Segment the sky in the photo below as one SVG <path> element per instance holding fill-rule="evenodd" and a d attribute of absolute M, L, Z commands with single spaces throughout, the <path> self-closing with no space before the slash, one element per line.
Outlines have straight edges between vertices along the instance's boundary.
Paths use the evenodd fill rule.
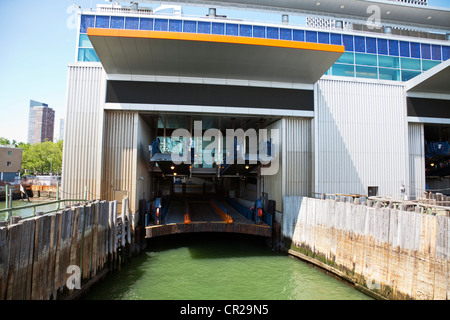
<path fill-rule="evenodd" d="M 76 13 L 74 4 L 88 10 L 98 4 L 105 4 L 105 0 L 16 0 L 12 1 L 0 0 L 0 136 L 19 142 L 27 142 L 27 136 L 29 105 L 30 99 L 46 103 L 55 110 L 55 139 L 59 136 L 59 120 L 65 117 L 65 107 L 67 80 L 67 68 L 69 64 L 75 62 L 76 54 Z M 247 13 L 240 11 L 229 11 L 220 9 L 217 14 L 224 14 L 230 17 L 241 18 L 247 17 Z M 450 8 L 450 0 L 428 0 L 429 5 Z M 207 8 L 196 8 L 191 10 L 184 8 L 184 14 L 195 14 L 200 11 L 202 15 L 207 13 Z M 272 20 L 271 16 L 257 13 L 248 18 L 252 20 Z M 154 8 L 158 7 L 160 3 L 156 1 L 148 5 Z M 295 17 L 290 16 L 290 21 L 295 24 Z M 278 14 L 276 19 L 280 19 Z"/>

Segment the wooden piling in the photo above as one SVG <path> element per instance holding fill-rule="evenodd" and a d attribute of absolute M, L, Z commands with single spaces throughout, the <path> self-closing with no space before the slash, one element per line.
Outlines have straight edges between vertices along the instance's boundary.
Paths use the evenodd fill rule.
<path fill-rule="evenodd" d="M 56 213 L 29 218 L 10 225 L 0 226 L 0 300 L 35 300 L 62 299 L 79 295 L 78 288 L 68 288 L 67 283 L 68 279 L 75 274 L 68 272 L 78 266 L 81 274 L 81 282 L 82 290 L 104 276 L 109 269 L 119 262 L 123 263 L 127 260 L 119 256 L 118 252 L 128 246 L 133 240 L 130 214 L 128 204 L 128 199 L 124 199 L 123 212 L 118 219 L 117 215 L 118 201 L 94 201 L 80 205 L 69 206 Z M 118 229 L 120 232 L 120 248 L 118 244 Z M 118 227 L 118 221 L 124 222 Z"/>

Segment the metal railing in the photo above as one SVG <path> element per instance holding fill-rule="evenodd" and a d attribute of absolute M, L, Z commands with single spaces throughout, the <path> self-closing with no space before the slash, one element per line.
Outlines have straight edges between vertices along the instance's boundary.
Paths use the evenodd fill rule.
<path fill-rule="evenodd" d="M 6 189 L 5 196 L 6 206 L 4 209 L 0 209 L 0 216 L 6 213 L 7 216 L 5 221 L 10 225 L 13 215 L 14 211 L 33 209 L 33 214 L 26 216 L 20 216 L 21 219 L 25 219 L 35 217 L 37 213 L 42 214 L 47 214 L 60 211 L 60 210 L 64 209 L 65 205 L 61 207 L 61 203 L 82 203 L 87 202 L 87 195 L 85 191 L 85 199 L 65 199 L 63 200 L 59 199 L 59 182 L 57 185 L 56 200 L 37 203 L 35 203 L 28 205 L 16 207 L 12 207 L 12 192 L 7 184 Z M 54 209 L 42 211 L 37 211 L 37 208 L 43 206 L 50 206 L 52 205 L 57 205 Z"/>

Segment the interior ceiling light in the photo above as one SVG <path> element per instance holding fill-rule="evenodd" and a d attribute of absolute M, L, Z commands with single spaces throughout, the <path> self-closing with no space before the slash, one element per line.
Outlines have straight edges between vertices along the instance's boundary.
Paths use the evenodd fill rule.
<path fill-rule="evenodd" d="M 320 4 L 320 2 L 317 2 L 316 5 L 319 6 Z"/>
<path fill-rule="evenodd" d="M 430 15 L 428 18 L 428 20 L 432 18 Z"/>
<path fill-rule="evenodd" d="M 176 168 L 173 166 L 169 167 L 173 170 Z"/>
<path fill-rule="evenodd" d="M 388 16 L 390 13 L 390 11 L 387 11 Z"/>
<path fill-rule="evenodd" d="M 346 6 L 343 5 L 342 4 L 340 8 L 342 9 Z"/>

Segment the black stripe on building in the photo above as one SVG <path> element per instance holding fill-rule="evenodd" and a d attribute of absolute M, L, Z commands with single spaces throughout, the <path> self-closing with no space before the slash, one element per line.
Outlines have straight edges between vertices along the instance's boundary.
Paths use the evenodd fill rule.
<path fill-rule="evenodd" d="M 107 87 L 106 102 L 111 103 L 157 104 L 174 105 L 188 105 L 230 107 L 283 109 L 301 110 L 310 111 L 314 111 L 314 90 L 275 88 L 223 85 L 150 82 L 122 81 L 107 81 Z"/>

